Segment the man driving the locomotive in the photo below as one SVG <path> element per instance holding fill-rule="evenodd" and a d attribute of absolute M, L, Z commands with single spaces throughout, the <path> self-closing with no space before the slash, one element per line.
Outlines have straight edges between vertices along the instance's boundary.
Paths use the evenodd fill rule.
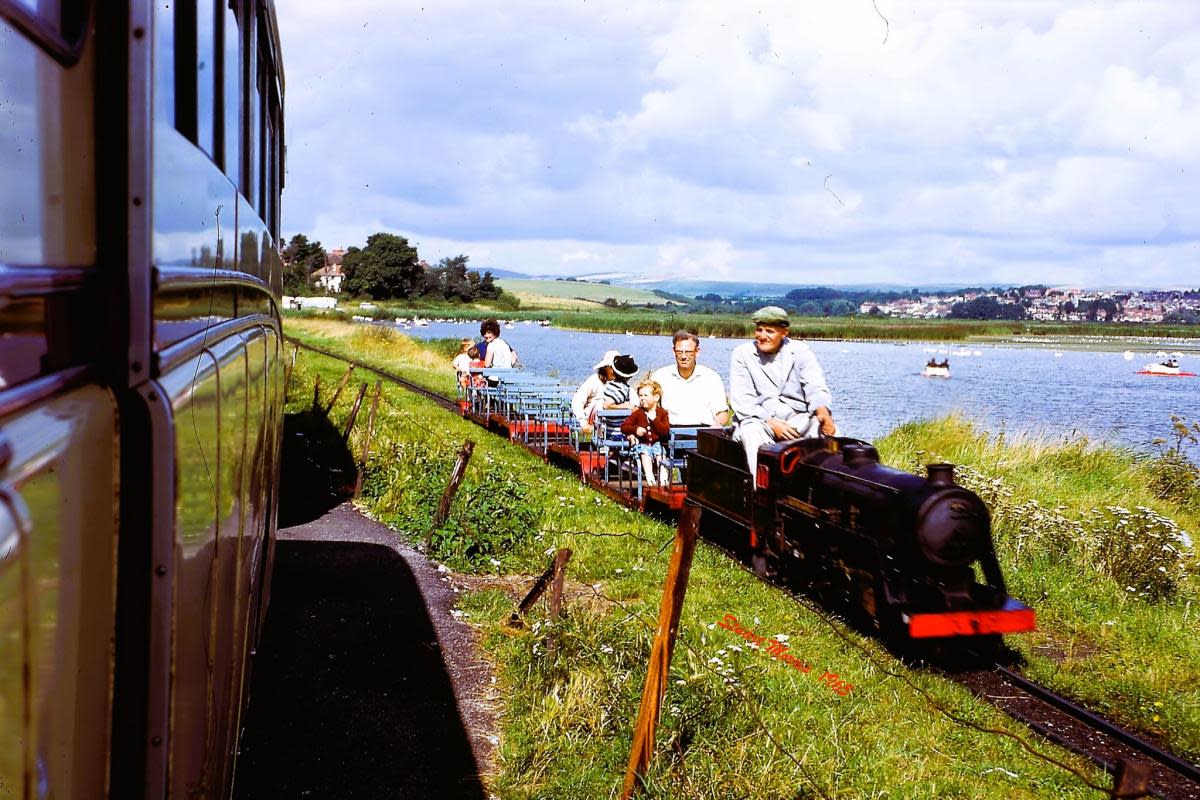
<path fill-rule="evenodd" d="M 775 306 L 767 306 L 755 312 L 751 318 L 755 325 L 754 342 L 738 346 L 731 355 L 730 378 L 730 403 L 735 415 L 734 441 L 742 441 L 752 477 L 756 472 L 758 447 L 776 441 L 839 435 L 830 407 L 832 400 L 822 369 L 807 344 L 788 338 L 790 323 L 786 310 Z"/>

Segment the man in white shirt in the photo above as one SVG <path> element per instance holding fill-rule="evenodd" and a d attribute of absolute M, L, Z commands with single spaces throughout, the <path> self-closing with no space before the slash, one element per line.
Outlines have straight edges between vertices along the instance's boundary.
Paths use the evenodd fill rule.
<path fill-rule="evenodd" d="M 668 411 L 672 426 L 726 426 L 729 418 L 728 405 L 723 381 L 715 371 L 697 363 L 699 348 L 699 337 L 685 330 L 674 333 L 672 340 L 675 364 L 657 369 L 650 377 L 662 387 L 662 407 Z"/>

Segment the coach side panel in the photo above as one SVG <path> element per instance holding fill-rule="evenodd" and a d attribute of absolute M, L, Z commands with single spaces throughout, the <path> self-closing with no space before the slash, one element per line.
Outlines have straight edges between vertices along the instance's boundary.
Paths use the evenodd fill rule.
<path fill-rule="evenodd" d="M 95 797 L 107 787 L 116 569 L 118 420 L 112 393 L 96 383 L 97 331 L 94 287 L 104 280 L 107 266 L 96 264 L 93 104 L 94 54 L 80 34 L 79 3 L 51 4 L 0 2 L 0 185 L 0 385 L 0 797 Z"/>

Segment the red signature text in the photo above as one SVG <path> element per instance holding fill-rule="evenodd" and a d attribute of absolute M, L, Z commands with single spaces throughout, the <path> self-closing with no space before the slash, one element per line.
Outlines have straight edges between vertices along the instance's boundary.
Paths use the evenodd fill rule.
<path fill-rule="evenodd" d="M 787 665 L 804 673 L 809 673 L 812 669 L 811 665 L 789 652 L 789 645 L 777 638 L 759 635 L 739 622 L 734 614 L 725 614 L 717 626 L 732 632 L 763 651 L 769 656 Z M 840 696 L 847 696 L 853 688 L 853 685 L 843 680 L 835 673 L 826 671 L 816 680 L 830 688 Z"/>

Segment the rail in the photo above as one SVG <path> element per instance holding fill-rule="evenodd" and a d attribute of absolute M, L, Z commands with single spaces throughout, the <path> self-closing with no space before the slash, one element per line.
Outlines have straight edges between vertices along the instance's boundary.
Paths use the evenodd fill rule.
<path fill-rule="evenodd" d="M 405 379 L 395 374 L 335 352 L 304 343 L 285 334 L 284 340 L 296 347 L 342 361 L 383 378 L 434 401 L 443 407 L 458 413 L 459 408 L 455 400 L 428 389 Z"/>
<path fill-rule="evenodd" d="M 1060 711 L 1092 731 L 1098 732 L 1150 759 L 1154 764 L 1177 773 L 1195 785 L 1194 791 L 1185 796 L 1200 797 L 1200 767 L 1184 760 L 1062 696 L 1057 694 L 1003 665 L 996 665 L 993 670 L 1002 680 L 1054 709 Z M 1114 768 L 1113 759 L 1097 755 L 1092 748 L 1074 746 L 1068 737 L 1059 735 L 1039 724 L 1038 729 L 1068 748 L 1107 768 Z M 1007 713 L 1028 724 L 1030 720 L 1023 718 L 1030 715 L 1001 707 Z M 1159 795 L 1159 790 L 1153 785 L 1161 783 L 1164 775 L 1151 775 L 1151 791 Z M 1159 796 L 1177 796 L 1163 794 Z"/>

